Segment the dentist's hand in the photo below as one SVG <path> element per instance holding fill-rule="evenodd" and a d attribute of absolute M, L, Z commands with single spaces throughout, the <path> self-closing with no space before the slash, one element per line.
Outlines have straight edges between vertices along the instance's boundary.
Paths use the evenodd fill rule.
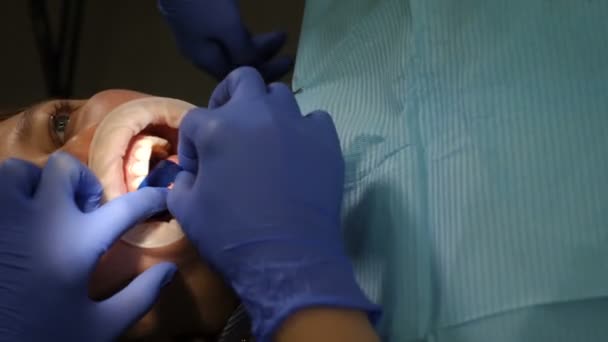
<path fill-rule="evenodd" d="M 180 172 L 168 197 L 168 208 L 181 224 L 185 232 L 198 248 L 200 254 L 222 273 L 242 299 L 253 321 L 254 332 L 259 341 L 265 342 L 285 319 L 296 311 L 310 306 L 323 306 L 353 309 L 377 314 L 378 308 L 368 301 L 356 283 L 351 265 L 343 247 L 340 219 L 344 166 L 337 134 L 331 118 L 324 111 L 302 116 L 292 93 L 283 83 L 266 86 L 261 76 L 253 68 L 240 68 L 229 75 L 213 93 L 209 109 L 198 108 L 189 112 L 181 123 L 178 150 L 180 163 L 185 171 Z"/>
<path fill-rule="evenodd" d="M 285 57 L 274 58 L 285 43 L 286 35 L 277 31 L 252 37 L 242 22 L 238 5 L 238 0 L 158 0 L 158 6 L 173 31 L 178 46 L 182 53 L 196 65 L 219 80 L 223 79 L 228 73 L 239 66 L 253 66 L 259 70 L 267 82 L 278 80 L 290 70 L 293 63 L 291 58 Z"/>
<path fill-rule="evenodd" d="M 147 188 L 121 197 L 102 206 L 100 204 L 102 189 L 94 175 L 82 164 L 67 154 L 55 153 L 43 169 L 21 160 L 9 159 L 0 164 L 0 288 L 0 341 L 112 341 L 147 311 L 155 301 L 163 285 L 170 280 L 176 268 L 170 263 L 159 264 L 149 269 L 134 280 L 122 291 L 110 298 L 100 302 L 91 301 L 87 295 L 88 279 L 100 257 L 122 233 L 137 222 L 165 209 L 166 190 Z"/>

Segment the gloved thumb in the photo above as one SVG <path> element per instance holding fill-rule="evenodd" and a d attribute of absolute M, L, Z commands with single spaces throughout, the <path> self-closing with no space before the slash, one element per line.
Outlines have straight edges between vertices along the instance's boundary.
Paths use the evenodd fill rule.
<path fill-rule="evenodd" d="M 271 32 L 269 33 L 261 34 L 254 37 L 253 41 L 258 53 L 258 60 L 263 62 L 265 64 L 256 65 L 256 67 L 262 75 L 267 83 L 276 81 L 289 72 L 289 71 L 293 66 L 293 61 L 291 57 L 284 56 L 273 59 L 285 44 L 287 36 L 284 32 Z"/>
<path fill-rule="evenodd" d="M 82 212 L 91 212 L 100 205 L 103 189 L 96 176 L 81 162 L 74 157 L 64 152 L 60 151 L 52 154 L 43 170 L 37 192 L 37 196 L 41 197 L 49 203 L 58 202 L 62 203 L 74 202 Z"/>
<path fill-rule="evenodd" d="M 184 205 L 184 201 L 188 200 L 187 194 L 191 191 L 196 181 L 196 175 L 193 174 L 187 171 L 181 171 L 177 176 L 175 180 L 173 185 L 173 189 L 169 191 L 167 198 L 167 207 L 170 213 L 175 217 L 179 219 L 183 217 L 182 212 Z"/>
<path fill-rule="evenodd" d="M 231 101 L 232 99 L 247 100 L 253 99 L 267 94 L 268 90 L 265 82 L 259 71 L 252 67 L 239 67 L 231 72 L 213 91 L 209 103 L 209 109 L 213 109 L 221 107 Z"/>
<path fill-rule="evenodd" d="M 282 56 L 274 59 L 264 64 L 257 67 L 260 73 L 263 75 L 264 79 L 267 83 L 274 82 L 279 80 L 289 72 L 293 67 L 293 58 L 286 56 Z"/>
<path fill-rule="evenodd" d="M 124 289 L 110 298 L 97 304 L 97 314 L 94 321 L 98 324 L 103 324 L 103 330 L 96 330 L 114 332 L 118 335 L 111 338 L 117 337 L 143 316 L 150 309 L 157 299 L 160 293 L 160 290 L 172 280 L 177 268 L 173 263 L 165 262 L 154 265 L 137 277 Z"/>
<path fill-rule="evenodd" d="M 13 189 L 16 189 L 26 196 L 29 197 L 34 194 L 39 183 L 42 171 L 39 167 L 29 162 L 22 160 L 13 158 L 9 158 L 0 164 L 0 179 L 4 180 L 9 179 Z M 7 191 L 10 189 L 3 189 L 3 191 Z"/>

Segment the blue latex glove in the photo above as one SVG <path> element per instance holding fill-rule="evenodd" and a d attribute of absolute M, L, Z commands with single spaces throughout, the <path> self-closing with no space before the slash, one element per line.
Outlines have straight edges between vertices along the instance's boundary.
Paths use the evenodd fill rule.
<path fill-rule="evenodd" d="M 178 46 L 182 53 L 196 65 L 220 80 L 236 67 L 246 65 L 256 67 L 262 74 L 267 82 L 277 80 L 291 70 L 293 63 L 291 58 L 285 57 L 273 58 L 286 42 L 286 34 L 279 32 L 275 32 L 258 35 L 252 37 L 242 22 L 237 0 L 158 0 L 158 6 L 173 31 Z"/>
<path fill-rule="evenodd" d="M 134 280 L 123 290 L 107 300 L 96 302 L 89 299 L 87 290 L 89 277 L 100 257 L 122 233 L 137 222 L 166 208 L 166 190 L 150 188 L 130 193 L 100 207 L 102 189 L 96 178 L 85 166 L 67 154 L 55 153 L 43 169 L 21 160 L 9 159 L 0 164 L 0 219 L 0 341 L 112 341 L 147 311 L 155 301 L 162 286 L 170 280 L 176 268 L 172 264 L 164 263 L 153 266 Z"/>
<path fill-rule="evenodd" d="M 346 255 L 340 228 L 340 211 L 342 195 L 344 166 L 338 139 L 332 120 L 326 112 L 315 112 L 303 117 L 292 93 L 284 84 L 265 85 L 261 76 L 253 68 L 241 68 L 230 74 L 213 93 L 209 109 L 198 108 L 189 112 L 181 123 L 178 150 L 180 162 L 185 171 L 180 172 L 168 197 L 168 208 L 181 224 L 204 258 L 209 261 L 224 275 L 243 301 L 252 319 L 254 333 L 260 342 L 269 341 L 271 335 L 283 320 L 297 309 L 313 306 L 331 306 L 365 310 L 374 316 L 379 310 L 364 295 L 355 280 L 351 264 Z"/>

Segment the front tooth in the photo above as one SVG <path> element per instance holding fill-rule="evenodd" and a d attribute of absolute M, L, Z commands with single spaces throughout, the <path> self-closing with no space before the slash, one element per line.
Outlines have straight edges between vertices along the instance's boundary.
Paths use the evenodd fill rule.
<path fill-rule="evenodd" d="M 166 149 L 170 147 L 170 142 L 165 139 L 160 137 L 154 136 L 144 136 L 142 141 L 145 141 L 151 146 Z"/>
<path fill-rule="evenodd" d="M 133 155 L 134 155 L 135 159 L 142 161 L 148 161 L 152 152 L 152 147 L 150 142 L 149 141 L 141 140 L 142 141 L 138 141 L 138 145 Z"/>
<path fill-rule="evenodd" d="M 146 176 L 141 176 L 139 177 L 134 177 L 131 181 L 130 185 L 131 189 L 128 190 L 133 191 L 134 191 L 138 189 L 141 183 L 144 181 L 145 177 Z"/>
<path fill-rule="evenodd" d="M 130 171 L 133 176 L 145 176 L 148 174 L 149 170 L 148 161 L 136 161 L 130 166 Z"/>

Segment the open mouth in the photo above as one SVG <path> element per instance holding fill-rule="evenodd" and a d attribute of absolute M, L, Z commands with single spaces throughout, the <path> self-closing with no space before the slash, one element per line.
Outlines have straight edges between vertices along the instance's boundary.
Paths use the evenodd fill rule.
<path fill-rule="evenodd" d="M 116 108 L 106 116 L 96 130 L 90 148 L 88 165 L 99 179 L 104 189 L 104 201 L 109 201 L 130 191 L 135 191 L 157 163 L 163 160 L 177 161 L 178 128 L 184 115 L 195 106 L 179 100 L 156 97 L 149 97 L 128 102 Z M 163 247 L 179 240 L 184 236 L 180 226 L 172 216 L 165 212 L 137 225 L 122 236 L 122 240 L 138 247 L 147 248 Z"/>
<path fill-rule="evenodd" d="M 137 190 L 140 185 L 150 172 L 163 160 L 170 160 L 176 163 L 179 163 L 175 146 L 178 143 L 171 137 L 175 134 L 162 126 L 152 126 L 147 128 L 136 136 L 132 138 L 124 157 L 123 168 L 125 185 L 129 192 Z M 162 131 L 168 131 L 166 134 Z"/>

